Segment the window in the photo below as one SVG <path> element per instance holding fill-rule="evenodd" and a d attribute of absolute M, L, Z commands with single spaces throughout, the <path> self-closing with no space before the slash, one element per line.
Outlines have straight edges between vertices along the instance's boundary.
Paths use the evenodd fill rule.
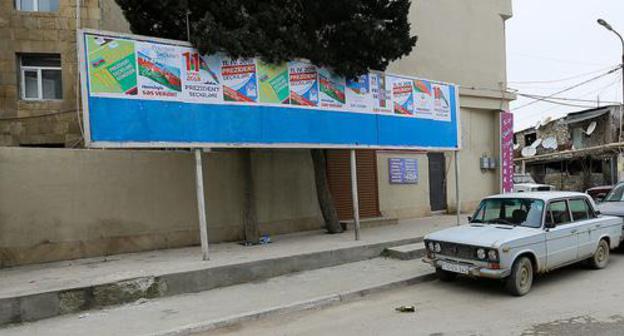
<path fill-rule="evenodd" d="M 556 201 L 549 204 L 547 211 L 546 218 L 546 224 L 553 224 L 557 226 L 563 224 L 570 223 L 571 221 L 570 215 L 567 203 L 566 201 Z"/>
<path fill-rule="evenodd" d="M 603 202 L 620 202 L 624 200 L 624 184 L 618 184 L 610 191 L 604 199 Z"/>
<path fill-rule="evenodd" d="M 572 213 L 573 220 L 576 221 L 587 220 L 585 219 L 593 218 L 593 214 L 586 200 L 582 199 L 573 199 L 569 201 L 570 209 Z"/>
<path fill-rule="evenodd" d="M 62 76 L 60 55 L 56 54 L 21 54 L 20 58 L 21 94 L 22 99 L 27 100 L 37 100 L 62 99 Z"/>
<path fill-rule="evenodd" d="M 23 11 L 46 12 L 50 12 L 57 11 L 59 6 L 59 0 L 16 0 L 16 6 L 17 10 Z"/>
<path fill-rule="evenodd" d="M 498 224 L 513 225 L 535 228 L 541 228 L 541 223 L 542 215 L 544 207 L 544 202 L 540 200 L 520 198 L 492 198 L 482 201 L 471 222 L 472 223 Z"/>
<path fill-rule="evenodd" d="M 524 135 L 525 145 L 526 146 L 531 146 L 537 139 L 537 133 L 529 133 Z"/>

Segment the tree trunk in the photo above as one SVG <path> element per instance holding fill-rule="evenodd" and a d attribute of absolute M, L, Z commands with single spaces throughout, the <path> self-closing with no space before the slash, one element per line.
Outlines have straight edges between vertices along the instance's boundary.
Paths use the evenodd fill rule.
<path fill-rule="evenodd" d="M 242 149 L 243 163 L 244 192 L 243 213 L 244 243 L 254 245 L 259 243 L 259 231 L 257 219 L 255 199 L 255 189 L 253 177 L 251 149 Z"/>
<path fill-rule="evenodd" d="M 325 150 L 320 149 L 311 149 L 311 155 L 313 162 L 315 177 L 315 181 L 317 193 L 317 197 L 322 214 L 325 222 L 325 226 L 329 234 L 330 233 L 341 233 L 344 231 L 339 221 L 332 195 L 331 194 L 327 177 L 327 171 Z"/>

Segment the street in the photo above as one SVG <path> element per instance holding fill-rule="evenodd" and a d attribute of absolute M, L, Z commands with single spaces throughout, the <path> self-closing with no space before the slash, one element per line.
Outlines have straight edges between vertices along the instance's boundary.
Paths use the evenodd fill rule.
<path fill-rule="evenodd" d="M 622 293 L 624 274 L 624 254 L 614 251 L 608 268 L 598 271 L 592 270 L 581 264 L 571 266 L 537 278 L 531 292 L 526 296 L 517 298 L 508 295 L 498 282 L 460 279 L 452 283 L 445 283 L 438 280 L 375 295 L 359 301 L 322 310 L 259 321 L 205 335 L 381 335 L 518 335 L 522 336 L 549 335 L 622 335 L 624 331 L 624 305 Z M 415 305 L 415 313 L 398 313 L 394 308 L 403 305 Z"/>

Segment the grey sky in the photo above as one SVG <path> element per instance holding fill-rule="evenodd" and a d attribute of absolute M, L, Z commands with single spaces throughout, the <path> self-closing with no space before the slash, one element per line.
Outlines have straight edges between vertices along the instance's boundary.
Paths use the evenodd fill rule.
<path fill-rule="evenodd" d="M 624 35 L 624 0 L 513 0 L 514 16 L 507 23 L 507 54 L 509 87 L 516 89 L 523 93 L 548 95 L 576 84 L 607 71 L 608 67 L 615 66 L 620 62 L 621 52 L 621 44 L 615 35 L 596 23 L 597 18 L 602 17 Z M 566 102 L 573 104 L 595 107 L 598 95 L 601 101 L 621 101 L 621 71 L 558 96 L 590 100 L 594 102 Z M 581 107 L 567 107 L 540 102 L 520 109 L 517 108 L 531 101 L 531 99 L 519 97 L 511 106 L 516 122 L 516 130 L 535 125 L 538 121 L 548 116 L 557 117 L 569 112 L 584 109 Z M 521 81 L 547 81 L 567 78 L 581 74 L 587 74 L 573 79 L 548 83 L 517 83 Z"/>

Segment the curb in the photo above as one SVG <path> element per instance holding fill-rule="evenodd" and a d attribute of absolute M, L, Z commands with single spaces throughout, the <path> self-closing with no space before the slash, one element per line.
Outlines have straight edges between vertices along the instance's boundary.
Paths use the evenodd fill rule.
<path fill-rule="evenodd" d="M 433 280 L 436 278 L 435 273 L 432 272 L 414 277 L 346 292 L 320 297 L 294 303 L 232 316 L 224 318 L 188 325 L 167 331 L 151 334 L 148 336 L 189 336 L 197 333 L 214 331 L 218 329 L 231 327 L 265 318 L 327 308 L 341 304 L 352 302 L 364 297 L 374 294 L 390 290 L 409 286 Z"/>

